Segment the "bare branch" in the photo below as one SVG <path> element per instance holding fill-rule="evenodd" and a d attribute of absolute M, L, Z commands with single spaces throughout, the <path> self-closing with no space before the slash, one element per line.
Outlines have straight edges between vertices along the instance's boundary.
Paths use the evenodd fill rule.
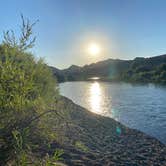
<path fill-rule="evenodd" d="M 34 117 L 33 117 L 30 119 L 25 123 L 24 124 L 23 126 L 22 124 L 22 129 L 29 127 L 34 121 L 36 121 L 42 117 L 49 113 L 55 113 L 59 118 L 64 119 L 66 119 L 64 117 L 59 114 L 57 110 L 50 110 L 46 111 Z"/>

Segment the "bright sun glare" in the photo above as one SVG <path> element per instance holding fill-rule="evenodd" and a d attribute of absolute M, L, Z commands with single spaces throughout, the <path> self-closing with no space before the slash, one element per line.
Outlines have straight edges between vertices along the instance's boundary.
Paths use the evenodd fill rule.
<path fill-rule="evenodd" d="M 92 83 L 90 87 L 90 92 L 89 90 L 90 94 L 90 98 L 89 102 L 90 100 L 91 110 L 96 113 L 101 113 L 99 114 L 103 113 L 100 111 L 102 111 L 101 106 L 101 99 L 102 101 L 101 94 L 101 88 L 99 83 L 97 82 L 93 82 L 95 83 Z"/>
<path fill-rule="evenodd" d="M 101 51 L 101 50 L 100 46 L 96 43 L 90 43 L 88 47 L 88 52 L 89 54 L 94 56 L 99 54 Z"/>

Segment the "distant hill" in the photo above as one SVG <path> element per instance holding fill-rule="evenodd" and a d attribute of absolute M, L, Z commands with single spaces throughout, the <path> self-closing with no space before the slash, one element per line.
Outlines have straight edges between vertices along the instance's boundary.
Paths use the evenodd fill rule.
<path fill-rule="evenodd" d="M 102 80 L 109 81 L 119 81 L 140 82 L 147 82 L 166 83 L 166 54 L 154 57 L 146 58 L 138 57 L 133 60 L 110 59 L 102 61 L 81 67 L 79 66 L 73 65 L 66 69 L 60 70 L 54 67 L 51 67 L 51 69 L 58 80 L 60 82 L 68 81 L 72 81 L 89 80 L 89 78 L 94 77 L 99 77 L 101 81 Z"/>

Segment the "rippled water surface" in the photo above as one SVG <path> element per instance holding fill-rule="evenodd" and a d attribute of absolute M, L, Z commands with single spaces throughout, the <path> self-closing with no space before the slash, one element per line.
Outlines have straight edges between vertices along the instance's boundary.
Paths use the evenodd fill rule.
<path fill-rule="evenodd" d="M 92 82 L 68 82 L 60 84 L 60 90 L 61 94 L 71 99 L 76 103 L 90 110 L 91 111 L 102 115 L 111 117 L 119 121 L 129 127 L 141 130 L 142 131 L 157 138 L 166 144 L 166 86 L 156 86 L 152 84 L 144 85 L 136 85 L 125 83 L 116 83 L 100 82 L 94 81 Z"/>

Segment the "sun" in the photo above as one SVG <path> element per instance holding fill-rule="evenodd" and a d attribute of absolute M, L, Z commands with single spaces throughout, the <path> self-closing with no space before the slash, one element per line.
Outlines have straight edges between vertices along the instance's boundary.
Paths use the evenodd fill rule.
<path fill-rule="evenodd" d="M 89 54 L 94 56 L 98 55 L 101 51 L 101 47 L 96 43 L 92 42 L 94 43 L 90 43 L 88 46 L 88 52 Z"/>

